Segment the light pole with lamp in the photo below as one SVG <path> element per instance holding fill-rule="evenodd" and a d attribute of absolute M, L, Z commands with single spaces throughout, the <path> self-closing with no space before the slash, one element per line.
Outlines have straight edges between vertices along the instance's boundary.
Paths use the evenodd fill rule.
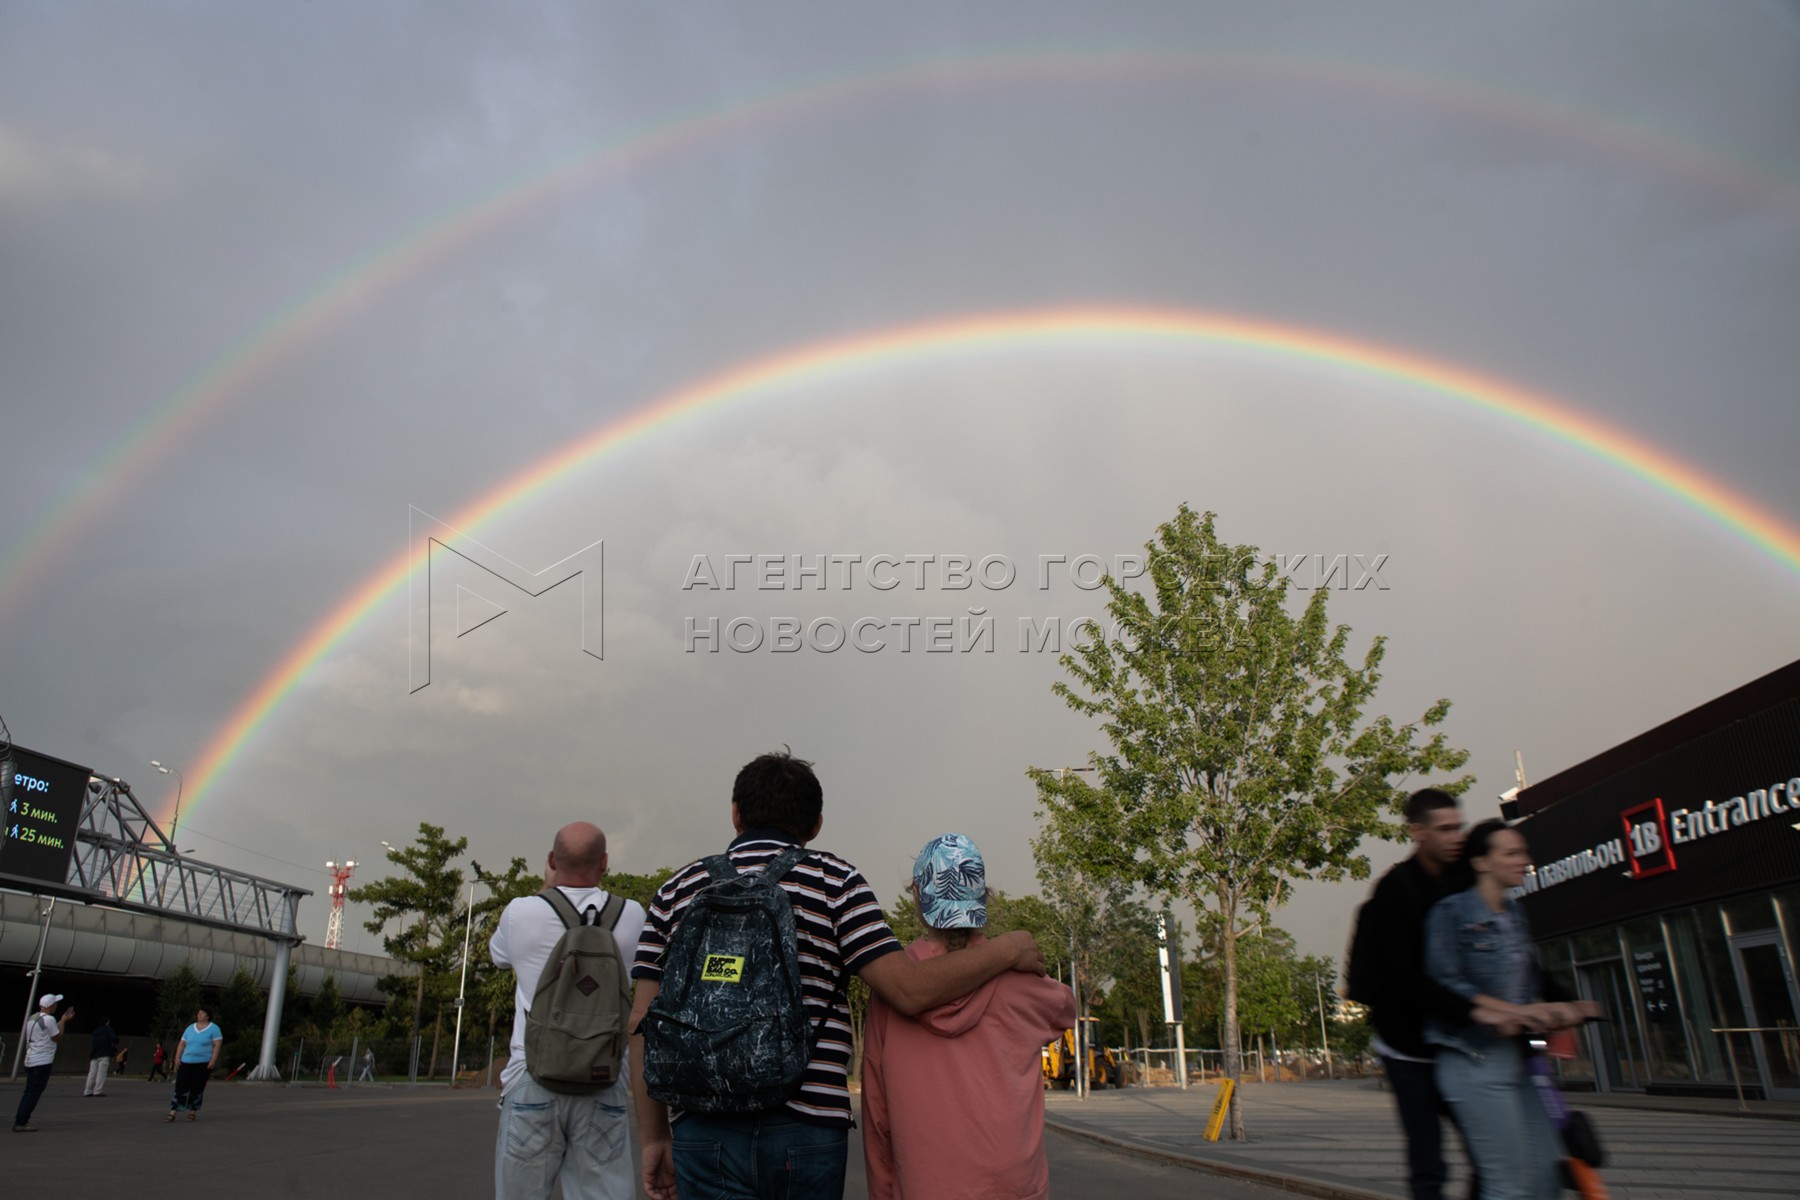
<path fill-rule="evenodd" d="M 1321 1036 L 1326 1068 L 1329 1080 L 1335 1078 L 1326 1029 L 1326 1020 L 1322 994 L 1322 981 L 1319 975 L 1315 973 L 1315 984 L 1318 1000 L 1321 1030 Z"/>
<path fill-rule="evenodd" d="M 167 766 L 156 760 L 152 760 L 150 764 L 161 773 L 175 775 L 178 786 L 177 798 L 172 817 L 167 842 L 169 848 L 176 853 L 180 853 L 174 846 L 174 841 L 178 824 L 184 781 L 182 774 L 178 769 Z"/>
<path fill-rule="evenodd" d="M 1091 1085 L 1088 1068 L 1088 1052 L 1083 1040 L 1091 1036 L 1086 1026 L 1078 964 L 1075 923 L 1072 910 L 1069 929 L 1071 981 L 1077 1007 L 1075 1035 L 1073 1039 L 1075 1059 L 1074 1085 L 1077 1097 L 1083 1099 L 1088 1097 Z M 1093 766 L 1056 767 L 1056 773 L 1059 780 L 1071 772 L 1090 772 L 1097 769 Z"/>
<path fill-rule="evenodd" d="M 469 886 L 469 899 L 466 907 L 465 928 L 465 939 L 462 954 L 461 975 L 456 1006 L 457 1011 L 453 1042 L 450 1087 L 456 1086 L 460 1049 L 460 1038 L 465 1004 L 467 972 L 472 924 L 474 890 L 481 880 L 471 880 Z"/>

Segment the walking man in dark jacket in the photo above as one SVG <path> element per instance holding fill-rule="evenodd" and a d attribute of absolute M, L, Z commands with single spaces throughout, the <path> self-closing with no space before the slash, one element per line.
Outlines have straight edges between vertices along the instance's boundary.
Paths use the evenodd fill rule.
<path fill-rule="evenodd" d="M 119 1044 L 118 1036 L 111 1026 L 109 1018 L 105 1018 L 91 1034 L 90 1057 L 83 1096 L 104 1096 L 107 1077 Z"/>
<path fill-rule="evenodd" d="M 1428 978 L 1423 966 L 1423 929 L 1428 910 L 1440 899 L 1469 885 L 1457 870 L 1466 830 L 1454 796 L 1430 787 L 1411 795 L 1405 810 L 1415 853 L 1386 872 L 1359 913 L 1348 966 L 1348 998 L 1368 1006 L 1375 1035 L 1373 1042 L 1393 1090 L 1407 1146 L 1412 1200 L 1442 1200 L 1447 1174 L 1442 1145 L 1442 1119 L 1454 1119 L 1436 1088 L 1432 1048 L 1423 1039 L 1423 1025 L 1429 1015 L 1456 1025 L 1471 1019 L 1472 1003 Z M 1472 1166 L 1469 1195 L 1474 1200 L 1481 1194 Z"/>

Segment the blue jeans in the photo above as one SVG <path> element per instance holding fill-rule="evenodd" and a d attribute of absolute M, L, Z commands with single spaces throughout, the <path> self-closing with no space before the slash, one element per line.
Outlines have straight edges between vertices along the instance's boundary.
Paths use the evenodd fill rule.
<path fill-rule="evenodd" d="M 542 1087 L 527 1074 L 519 1078 L 503 1095 L 495 1155 L 495 1194 L 498 1200 L 548 1200 L 559 1181 L 563 1200 L 630 1200 L 636 1194 L 627 1126 L 628 1089 L 623 1078 L 601 1092 L 581 1095 L 559 1094 Z"/>
<path fill-rule="evenodd" d="M 845 1186 L 848 1128 L 808 1124 L 785 1108 L 749 1115 L 687 1114 L 673 1126 L 672 1137 L 675 1171 L 680 1200 L 842 1200 Z"/>
<path fill-rule="evenodd" d="M 1410 1191 L 1413 1200 L 1443 1200 L 1448 1174 L 1443 1152 L 1442 1127 L 1445 1117 L 1454 1125 L 1456 1118 L 1439 1093 L 1435 1076 L 1436 1062 L 1416 1062 L 1383 1056 L 1382 1061 L 1395 1098 L 1406 1142 Z M 1468 1190 L 1469 1200 L 1479 1200 L 1481 1193 L 1478 1173 L 1472 1173 Z"/>
<path fill-rule="evenodd" d="M 47 1086 L 52 1064 L 47 1063 L 39 1066 L 25 1068 L 25 1088 L 14 1122 L 14 1126 L 23 1126 L 28 1124 L 39 1099 Z"/>
<path fill-rule="evenodd" d="M 1521 1047 L 1515 1039 L 1498 1039 L 1479 1057 L 1448 1048 L 1440 1050 L 1435 1064 L 1439 1091 L 1453 1110 L 1478 1171 L 1483 1200 L 1558 1200 L 1562 1190 L 1559 1170 L 1560 1152 L 1557 1134 L 1552 1127 Z"/>

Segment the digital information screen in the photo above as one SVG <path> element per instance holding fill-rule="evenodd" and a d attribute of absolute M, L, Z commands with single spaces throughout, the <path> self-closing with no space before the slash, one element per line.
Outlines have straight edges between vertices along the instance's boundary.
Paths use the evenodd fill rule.
<path fill-rule="evenodd" d="M 4 798 L 6 807 L 4 837 L 0 839 L 0 876 L 61 886 L 65 883 L 91 772 L 85 768 L 14 746 Z"/>

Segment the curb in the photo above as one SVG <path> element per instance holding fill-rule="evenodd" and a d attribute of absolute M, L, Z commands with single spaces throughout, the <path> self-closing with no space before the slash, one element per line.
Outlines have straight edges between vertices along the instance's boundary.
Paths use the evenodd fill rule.
<path fill-rule="evenodd" d="M 1397 1200 L 1393 1195 L 1308 1176 L 1285 1174 L 1264 1169 L 1191 1156 L 1114 1137 L 1060 1122 L 1045 1116 L 1046 1128 L 1117 1151 L 1170 1164 L 1261 1184 L 1298 1194 L 1329 1200 Z"/>

